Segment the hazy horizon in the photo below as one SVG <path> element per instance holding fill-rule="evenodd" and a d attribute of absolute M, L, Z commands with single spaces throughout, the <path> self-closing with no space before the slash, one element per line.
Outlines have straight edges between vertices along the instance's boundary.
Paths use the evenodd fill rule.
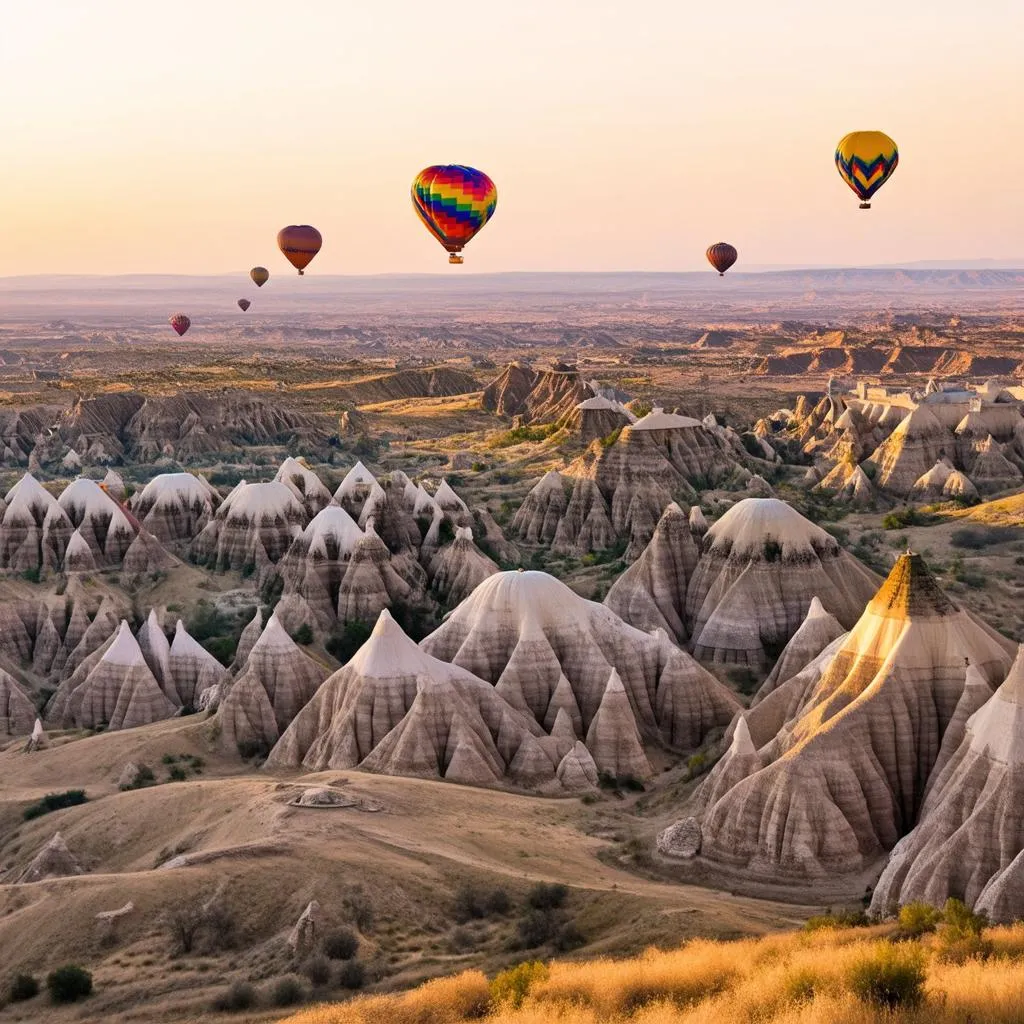
<path fill-rule="evenodd" d="M 204 274 L 263 263 L 275 274 L 292 273 L 274 245 L 277 230 L 287 223 L 314 223 L 325 243 L 309 274 L 445 273 L 444 253 L 413 216 L 407 189 L 417 170 L 432 162 L 468 162 L 490 173 L 499 188 L 498 212 L 467 250 L 467 271 L 686 271 L 703 269 L 706 245 L 728 239 L 741 250 L 737 268 L 871 266 L 926 260 L 1014 259 L 1024 228 L 1024 143 L 1006 127 L 1017 120 L 1024 5 L 998 0 L 979 5 L 908 2 L 880 13 L 861 31 L 846 12 L 804 0 L 688 9 L 660 0 L 555 5 L 533 1 L 477 8 L 430 32 L 430 10 L 409 0 L 383 0 L 371 8 L 312 1 L 297 9 L 262 0 L 152 8 L 119 0 L 55 1 L 8 11 L 0 44 L 0 89 L 19 100 L 7 111 L 0 275 L 68 273 Z M 836 140 L 858 127 L 886 130 L 900 144 L 901 166 L 865 213 L 832 164 Z"/>

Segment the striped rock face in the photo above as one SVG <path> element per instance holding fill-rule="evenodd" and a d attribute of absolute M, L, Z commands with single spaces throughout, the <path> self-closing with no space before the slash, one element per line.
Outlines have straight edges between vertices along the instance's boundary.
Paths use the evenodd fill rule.
<path fill-rule="evenodd" d="M 979 677 L 975 701 L 985 701 L 966 722 L 955 750 L 934 777 L 917 826 L 895 849 L 874 893 L 871 909 L 881 912 L 910 901 L 923 901 L 940 906 L 951 896 L 988 915 L 991 921 L 1008 922 L 1024 917 L 1024 824 L 1019 813 L 1024 797 L 1024 647 L 1020 648 L 1011 670 L 994 695 Z"/>
<path fill-rule="evenodd" d="M 955 605 L 939 587 L 920 555 L 903 555 L 850 633 L 790 680 L 783 683 L 745 714 L 757 758 L 750 772 L 712 802 L 704 818 L 702 857 L 764 877 L 820 878 L 858 872 L 889 851 L 916 822 L 945 735 L 966 689 L 968 661 L 991 687 L 1007 675 L 1012 645 Z M 728 754 L 712 776 L 727 772 Z"/>

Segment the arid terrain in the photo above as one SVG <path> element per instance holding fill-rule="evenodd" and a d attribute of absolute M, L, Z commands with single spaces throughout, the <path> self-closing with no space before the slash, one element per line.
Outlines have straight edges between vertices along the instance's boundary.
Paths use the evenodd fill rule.
<path fill-rule="evenodd" d="M 711 275 L 517 275 L 275 280 L 241 314 L 231 278 L 6 278 L 0 290 L 0 1020 L 188 1021 L 283 1018 L 288 978 L 297 1002 L 347 1000 L 358 990 L 389 994 L 464 969 L 494 974 L 526 959 L 624 957 L 698 938 L 736 939 L 795 929 L 829 909 L 886 916 L 908 901 L 962 900 L 1003 924 L 1024 917 L 1024 836 L 1016 812 L 1024 730 L 1024 548 L 1024 271 L 880 270 Z M 5 984 L 73 962 L 93 972 L 94 995 L 65 1009 L 37 997 L 4 1003 Z M 165 318 L 180 308 L 193 317 L 190 333 L 176 339 Z M 215 1006 L 243 985 L 255 986 L 255 1005 Z M 991 814 L 958 817 L 985 785 Z M 1019 959 L 1019 934 L 1003 928 L 996 939 Z M 906 842 L 929 876 L 898 860 Z"/>

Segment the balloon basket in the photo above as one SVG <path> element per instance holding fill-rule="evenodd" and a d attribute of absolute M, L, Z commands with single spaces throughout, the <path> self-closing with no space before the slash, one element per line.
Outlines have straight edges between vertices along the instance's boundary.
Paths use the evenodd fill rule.
<path fill-rule="evenodd" d="M 464 257 L 454 253 L 450 253 L 449 256 L 449 264 L 460 265 L 464 263 Z"/>
<path fill-rule="evenodd" d="M 298 271 L 298 275 L 300 276 L 304 276 L 304 270 L 300 269 Z"/>
<path fill-rule="evenodd" d="M 869 209 L 872 207 L 871 206 L 870 202 L 862 202 L 859 207 L 861 209 Z"/>

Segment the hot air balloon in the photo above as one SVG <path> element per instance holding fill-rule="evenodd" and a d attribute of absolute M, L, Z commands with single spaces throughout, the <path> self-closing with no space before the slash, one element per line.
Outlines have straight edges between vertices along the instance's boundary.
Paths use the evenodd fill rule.
<path fill-rule="evenodd" d="M 707 249 L 706 256 L 711 265 L 718 271 L 720 276 L 724 276 L 725 272 L 736 263 L 738 256 L 737 250 L 731 244 L 724 242 L 718 242 Z"/>
<path fill-rule="evenodd" d="M 187 315 L 180 313 L 172 315 L 168 321 L 179 337 L 184 335 L 189 329 L 191 325 L 190 319 Z"/>
<path fill-rule="evenodd" d="M 427 228 L 449 253 L 449 263 L 463 264 L 463 257 L 458 255 L 464 247 L 488 221 L 496 209 L 497 191 L 492 180 L 481 171 L 463 165 L 433 165 L 420 172 L 414 180 L 411 191 L 414 209 Z"/>
<path fill-rule="evenodd" d="M 860 209 L 871 209 L 870 199 L 889 178 L 897 167 L 899 156 L 896 144 L 890 137 L 880 131 L 857 131 L 848 134 L 838 143 L 835 155 L 836 166 L 842 178 L 861 200 Z"/>
<path fill-rule="evenodd" d="M 282 229 L 277 235 L 277 243 L 281 251 L 289 261 L 297 270 L 300 276 L 304 274 L 304 269 L 311 261 L 319 251 L 322 245 L 322 236 L 316 228 L 308 225 L 291 225 Z"/>
<path fill-rule="evenodd" d="M 243 312 L 247 311 L 250 307 L 251 303 L 248 299 L 243 298 L 238 300 L 238 305 Z"/>
<path fill-rule="evenodd" d="M 253 281 L 258 287 L 262 287 L 266 283 L 270 276 L 268 270 L 261 266 L 256 266 L 251 269 L 250 276 Z"/>

